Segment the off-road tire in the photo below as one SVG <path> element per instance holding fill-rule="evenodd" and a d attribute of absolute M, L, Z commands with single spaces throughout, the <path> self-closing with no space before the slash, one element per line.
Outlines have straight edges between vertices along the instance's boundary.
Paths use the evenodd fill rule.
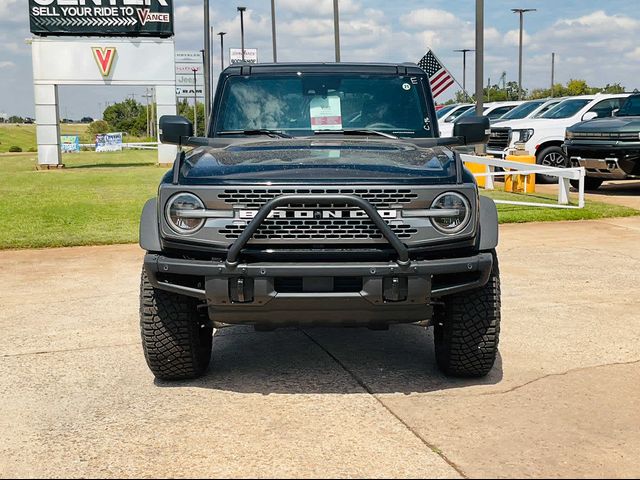
<path fill-rule="evenodd" d="M 493 367 L 497 356 L 500 330 L 500 278 L 497 258 L 494 251 L 494 263 L 492 272 L 488 282 L 484 287 L 443 298 L 444 306 L 436 317 L 434 330 L 435 354 L 438 367 L 445 375 L 460 377 L 481 377 L 487 375 Z"/>
<path fill-rule="evenodd" d="M 196 299 L 153 288 L 143 268 L 141 281 L 140 302 L 140 321 L 142 342 L 145 358 L 150 369 L 156 378 L 163 380 L 185 380 L 200 377 L 207 369 L 211 356 L 213 336 L 213 328 L 209 326 L 207 320 L 199 314 Z"/>
<path fill-rule="evenodd" d="M 557 146 L 549 146 L 539 152 L 536 157 L 536 163 L 545 166 L 551 166 L 565 168 L 569 165 L 565 154 L 561 147 Z M 554 176 L 542 174 L 536 174 L 536 182 L 543 184 L 548 184 L 557 183 L 558 179 Z"/>
<path fill-rule="evenodd" d="M 604 181 L 603 179 L 591 177 L 585 177 L 585 191 L 592 191 L 597 190 L 601 186 Z M 579 180 L 570 180 L 571 186 L 577 190 L 579 189 Z"/>

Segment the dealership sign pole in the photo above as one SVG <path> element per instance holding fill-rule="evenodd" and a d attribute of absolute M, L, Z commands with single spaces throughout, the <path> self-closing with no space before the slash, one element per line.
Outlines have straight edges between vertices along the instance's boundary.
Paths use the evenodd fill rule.
<path fill-rule="evenodd" d="M 28 0 L 31 32 L 35 35 L 31 42 L 32 52 L 39 166 L 47 168 L 62 165 L 59 120 L 58 85 L 121 86 L 154 87 L 158 116 L 176 114 L 176 89 L 173 0 Z M 159 145 L 158 160 L 162 165 L 172 163 L 177 152 L 175 146 Z"/>

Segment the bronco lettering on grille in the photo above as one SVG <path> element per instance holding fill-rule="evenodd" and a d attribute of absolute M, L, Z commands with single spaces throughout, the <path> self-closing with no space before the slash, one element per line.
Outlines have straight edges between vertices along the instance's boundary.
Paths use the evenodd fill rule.
<path fill-rule="evenodd" d="M 269 214 L 268 218 L 293 219 L 321 219 L 344 218 L 367 218 L 368 216 L 364 211 L 360 210 L 274 210 Z M 397 210 L 378 210 L 379 215 L 384 219 L 394 219 L 398 218 L 398 214 Z M 257 214 L 259 210 L 239 210 L 239 218 L 249 220 L 254 218 Z"/>

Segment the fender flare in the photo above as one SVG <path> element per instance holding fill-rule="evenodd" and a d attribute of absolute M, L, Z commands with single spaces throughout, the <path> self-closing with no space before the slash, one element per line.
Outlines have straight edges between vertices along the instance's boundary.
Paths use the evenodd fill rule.
<path fill-rule="evenodd" d="M 487 197 L 480 196 L 480 232 L 479 251 L 486 251 L 494 249 L 498 246 L 499 237 L 498 216 L 497 207 L 493 200 Z"/>
<path fill-rule="evenodd" d="M 157 199 L 154 198 L 147 201 L 144 207 L 141 215 L 139 235 L 139 241 L 140 247 L 148 252 L 161 252 L 162 250 L 159 231 L 158 218 Z"/>

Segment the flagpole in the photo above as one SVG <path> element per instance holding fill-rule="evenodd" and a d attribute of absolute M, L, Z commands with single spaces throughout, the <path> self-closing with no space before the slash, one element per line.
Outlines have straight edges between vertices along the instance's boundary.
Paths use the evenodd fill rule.
<path fill-rule="evenodd" d="M 433 50 L 429 47 L 427 53 L 430 51 L 434 57 L 443 67 L 449 74 L 451 77 L 460 88 L 465 94 L 468 98 L 472 98 L 465 89 L 447 68 L 444 64 L 437 56 Z"/>

